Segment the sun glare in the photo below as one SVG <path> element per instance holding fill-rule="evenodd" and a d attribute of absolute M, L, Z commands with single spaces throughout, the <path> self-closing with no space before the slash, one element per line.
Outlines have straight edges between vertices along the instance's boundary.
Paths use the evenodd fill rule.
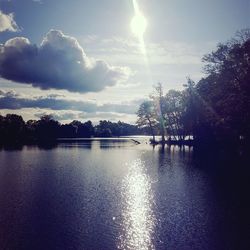
<path fill-rule="evenodd" d="M 142 14 L 143 13 L 138 12 L 133 18 L 131 22 L 131 29 L 135 36 L 140 37 L 138 38 L 142 37 L 145 31 L 147 26 L 147 22 L 145 18 Z"/>
<path fill-rule="evenodd" d="M 139 44 L 142 52 L 145 56 L 146 54 L 146 50 L 143 36 L 146 30 L 147 26 L 147 21 L 140 9 L 138 4 L 137 1 L 138 0 L 133 0 L 133 5 L 135 14 L 131 21 L 130 25 L 131 27 L 132 32 L 137 39 L 139 40 Z M 145 59 L 146 61 L 146 56 Z"/>

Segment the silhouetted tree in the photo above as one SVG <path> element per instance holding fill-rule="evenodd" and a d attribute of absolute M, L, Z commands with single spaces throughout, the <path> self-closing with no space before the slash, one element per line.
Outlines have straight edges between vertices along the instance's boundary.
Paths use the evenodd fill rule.
<path fill-rule="evenodd" d="M 36 120 L 29 120 L 26 122 L 25 137 L 25 141 L 30 142 L 35 142 L 37 139 L 37 124 L 38 124 Z"/>
<path fill-rule="evenodd" d="M 246 142 L 250 143 L 250 30 L 247 29 L 237 33 L 235 38 L 224 44 L 219 44 L 216 50 L 209 54 L 204 56 L 203 60 L 205 64 L 204 70 L 207 75 L 196 84 L 189 78 L 183 91 L 170 90 L 164 97 L 161 83 L 155 86 L 155 92 L 151 97 L 153 103 L 154 109 L 149 109 L 150 105 L 146 106 L 143 103 L 138 112 L 139 124 L 149 124 L 146 114 L 152 119 L 156 119 L 159 123 L 162 136 L 164 136 L 163 132 L 167 131 L 168 135 L 183 140 L 186 135 L 193 136 L 196 143 L 201 144 L 215 142 L 220 144 L 220 142 L 227 143 L 228 141 L 232 145 L 242 139 Z"/>
<path fill-rule="evenodd" d="M 93 125 L 91 121 L 86 121 L 88 122 L 82 123 L 79 125 L 78 126 L 77 133 L 77 137 L 83 137 L 88 138 L 94 136 L 94 129 Z"/>
<path fill-rule="evenodd" d="M 14 143 L 18 143 L 23 141 L 24 137 L 25 127 L 25 123 L 22 117 L 18 115 L 14 114 L 8 114 L 4 117 L 1 117 L 0 120 L 1 126 L 0 124 L 1 129 L 1 133 L 2 141 L 7 143 L 9 142 Z"/>
<path fill-rule="evenodd" d="M 203 104 L 201 98 L 198 94 L 196 90 L 196 85 L 194 81 L 190 78 L 188 76 L 187 80 L 187 83 L 182 86 L 186 87 L 182 93 L 183 97 L 183 102 L 184 110 L 182 116 L 182 121 L 185 132 L 185 134 L 191 136 L 195 139 L 195 137 L 197 133 L 197 129 L 202 121 L 199 121 L 199 118 L 201 118 L 201 114 L 198 113 L 200 112 L 204 112 L 206 111 L 202 109 Z"/>
<path fill-rule="evenodd" d="M 206 121 L 215 138 L 219 138 L 223 140 L 230 138 L 236 141 L 239 137 L 250 138 L 250 82 L 250 33 L 249 29 L 237 33 L 236 37 L 230 41 L 224 44 L 219 44 L 216 51 L 204 56 L 203 61 L 206 63 L 204 68 L 207 76 L 199 81 L 196 88 L 197 92 L 204 102 L 207 107 L 207 114 Z"/>
<path fill-rule="evenodd" d="M 4 116 L 0 115 L 0 142 L 1 144 L 4 140 L 3 136 L 4 138 L 4 128 L 5 130 L 4 123 Z"/>
<path fill-rule="evenodd" d="M 151 134 L 153 137 L 153 141 L 155 141 L 155 128 L 158 123 L 156 119 L 156 116 L 154 106 L 152 101 L 144 101 L 140 106 L 138 111 L 137 112 L 138 119 L 136 123 L 141 128 L 149 127 L 150 129 Z"/>
<path fill-rule="evenodd" d="M 95 127 L 95 135 L 98 137 L 112 137 L 112 132 L 110 128 L 112 125 L 112 123 L 110 121 L 102 120 L 98 122 L 100 123 Z"/>
<path fill-rule="evenodd" d="M 64 124 L 60 126 L 59 138 L 60 137 L 69 138 L 73 138 L 77 136 L 77 127 L 71 124 Z"/>
<path fill-rule="evenodd" d="M 43 115 L 38 122 L 36 127 L 38 140 L 44 142 L 54 141 L 57 137 L 58 139 L 59 133 L 60 125 L 58 121 L 55 121 L 51 115 Z"/>
<path fill-rule="evenodd" d="M 164 113 L 164 109 L 165 101 L 163 91 L 163 87 L 161 83 L 157 83 L 154 87 L 154 92 L 150 95 L 150 99 L 152 100 L 154 107 L 155 119 L 157 119 L 160 130 L 161 138 L 162 138 L 161 140 L 164 144 L 165 140 L 166 121 L 167 120 L 163 119 L 165 118 Z"/>
<path fill-rule="evenodd" d="M 184 102 L 183 95 L 181 91 L 173 90 L 169 90 L 164 97 L 163 102 L 163 109 L 162 107 L 164 120 L 166 121 L 165 124 L 166 129 L 169 135 L 173 136 L 175 140 L 184 140 L 185 134 L 185 132 L 183 122 L 183 115 L 185 107 L 184 106 Z"/>

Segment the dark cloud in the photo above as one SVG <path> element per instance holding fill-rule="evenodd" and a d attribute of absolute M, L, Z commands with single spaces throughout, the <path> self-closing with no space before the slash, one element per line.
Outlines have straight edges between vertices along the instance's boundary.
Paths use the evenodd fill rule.
<path fill-rule="evenodd" d="M 127 79 L 128 75 L 128 69 L 120 67 L 112 67 L 105 62 L 100 60 L 94 60 L 88 57 L 76 39 L 72 37 L 64 35 L 61 31 L 51 30 L 44 38 L 42 42 L 39 46 L 30 43 L 29 39 L 22 37 L 18 37 L 8 40 L 4 45 L 0 45 L 0 76 L 6 79 L 21 83 L 31 84 L 42 89 L 64 89 L 73 92 L 97 92 L 102 90 L 108 86 L 112 86 L 119 82 Z"/>
<path fill-rule="evenodd" d="M 25 108 L 35 108 L 57 110 L 71 110 L 84 112 L 88 113 L 103 112 L 111 112 L 129 114 L 133 114 L 137 111 L 138 107 L 142 100 L 135 100 L 130 102 L 124 103 L 106 103 L 101 105 L 97 105 L 96 103 L 84 101 L 77 101 L 64 99 L 59 95 L 50 95 L 43 97 L 38 97 L 30 98 L 22 97 L 14 92 L 12 91 L 8 92 L 4 92 L 0 90 L 0 109 L 10 109 L 15 110 Z"/>

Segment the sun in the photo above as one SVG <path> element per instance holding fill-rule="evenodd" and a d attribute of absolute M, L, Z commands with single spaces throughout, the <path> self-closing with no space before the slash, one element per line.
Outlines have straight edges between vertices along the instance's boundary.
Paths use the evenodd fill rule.
<path fill-rule="evenodd" d="M 131 21 L 131 29 L 135 36 L 140 37 L 142 37 L 145 31 L 146 31 L 147 25 L 147 21 L 143 15 L 142 13 L 138 12 L 136 14 Z"/>

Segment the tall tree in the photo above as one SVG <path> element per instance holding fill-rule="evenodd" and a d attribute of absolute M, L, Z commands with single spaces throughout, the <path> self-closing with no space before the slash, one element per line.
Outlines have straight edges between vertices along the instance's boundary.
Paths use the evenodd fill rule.
<path fill-rule="evenodd" d="M 165 141 L 165 134 L 166 120 L 164 114 L 164 110 L 165 100 L 163 91 L 163 87 L 161 83 L 157 83 L 154 87 L 154 91 L 150 96 L 151 100 L 153 101 L 155 112 L 155 116 L 158 121 L 160 129 L 160 133 L 162 138 L 162 143 L 166 142 Z"/>
<path fill-rule="evenodd" d="M 169 90 L 165 96 L 164 99 L 163 112 L 163 116 L 166 122 L 166 129 L 169 135 L 173 136 L 176 140 L 183 140 L 185 136 L 182 118 L 184 110 L 184 105 L 182 92 L 181 91 L 173 90 Z"/>
<path fill-rule="evenodd" d="M 224 44 L 219 44 L 216 51 L 204 56 L 203 60 L 205 63 L 204 69 L 208 76 L 199 81 L 196 88 L 198 93 L 211 109 L 213 116 L 210 126 L 214 132 L 215 136 L 233 137 L 236 139 L 242 136 L 250 139 L 250 68 L 250 30 L 246 29 L 237 33 L 235 38 Z"/>
<path fill-rule="evenodd" d="M 152 101 L 144 101 L 140 106 L 138 111 L 137 112 L 138 119 L 136 123 L 141 128 L 145 128 L 149 127 L 150 129 L 151 134 L 153 137 L 153 141 L 155 141 L 155 127 L 157 124 L 158 123 L 156 119 L 154 106 Z"/>

